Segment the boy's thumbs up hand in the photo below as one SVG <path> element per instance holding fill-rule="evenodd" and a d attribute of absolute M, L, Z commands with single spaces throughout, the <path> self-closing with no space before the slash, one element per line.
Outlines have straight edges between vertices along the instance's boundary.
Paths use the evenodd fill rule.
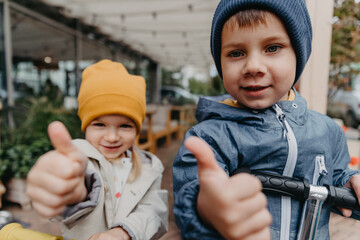
<path fill-rule="evenodd" d="M 41 215 L 45 217 L 53 217 L 62 213 L 67 205 L 77 203 L 84 200 L 87 195 L 87 190 L 84 183 L 84 177 L 86 170 L 88 158 L 72 144 L 70 135 L 64 125 L 59 122 L 54 122 L 49 125 L 48 130 L 49 137 L 55 149 L 44 154 L 39 158 L 27 176 L 27 193 L 31 200 L 34 208 Z"/>
<path fill-rule="evenodd" d="M 200 187 L 197 203 L 197 209 L 200 216 L 204 222 L 210 224 L 215 228 L 227 239 L 271 239 L 269 226 L 272 220 L 271 216 L 266 207 L 267 203 L 266 197 L 261 191 L 262 187 L 260 181 L 254 176 L 245 173 L 235 175 L 229 178 L 225 172 L 219 165 L 216 160 L 213 152 L 209 145 L 201 139 L 196 137 L 189 137 L 184 143 L 186 148 L 193 153 L 198 163 L 198 172 Z"/>

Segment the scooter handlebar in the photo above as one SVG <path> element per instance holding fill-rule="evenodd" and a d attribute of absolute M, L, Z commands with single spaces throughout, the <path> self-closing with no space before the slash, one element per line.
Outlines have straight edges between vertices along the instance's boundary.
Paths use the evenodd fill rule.
<path fill-rule="evenodd" d="M 28 229 L 24 229 L 21 224 L 15 223 L 11 223 L 6 225 L 0 230 L 0 239 L 3 240 L 25 240 L 23 239 L 32 240 L 63 240 L 63 237 L 59 236 L 55 236 L 36 231 L 35 231 Z"/>
<path fill-rule="evenodd" d="M 349 188 L 343 187 L 336 187 L 328 185 L 325 185 L 329 192 L 328 197 L 325 203 L 328 204 L 339 207 L 341 207 L 353 210 L 360 210 L 358 199 L 354 190 Z"/>
<path fill-rule="evenodd" d="M 321 186 L 311 185 L 308 180 L 289 177 L 267 173 L 259 172 L 255 171 L 250 173 L 256 176 L 261 182 L 263 186 L 263 192 L 276 193 L 282 195 L 289 196 L 300 201 L 304 201 L 308 199 L 310 195 L 310 191 L 312 192 L 311 197 L 318 195 L 314 191 L 321 190 L 321 192 L 319 191 L 319 195 L 327 191 L 327 196 L 325 196 L 326 199 L 324 203 L 333 206 L 345 208 L 353 210 L 360 210 L 358 199 L 354 190 L 349 188 L 343 187 L 336 187 L 328 185 Z M 240 173 L 241 171 L 235 172 Z"/>
<path fill-rule="evenodd" d="M 296 199 L 300 201 L 305 201 L 309 196 L 310 187 L 309 182 L 305 179 L 299 179 L 293 178 L 272 174 L 256 172 L 252 172 L 261 182 L 263 186 L 263 192 L 277 193 L 283 195 L 289 196 Z"/>

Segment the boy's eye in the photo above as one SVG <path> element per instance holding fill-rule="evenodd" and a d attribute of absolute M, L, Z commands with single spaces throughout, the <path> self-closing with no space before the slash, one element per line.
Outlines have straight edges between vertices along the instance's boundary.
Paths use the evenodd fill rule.
<path fill-rule="evenodd" d="M 235 58 L 241 57 L 244 56 L 244 53 L 240 51 L 233 51 L 229 53 L 228 56 Z"/>
<path fill-rule="evenodd" d="M 273 53 L 279 51 L 279 50 L 281 47 L 277 45 L 273 45 L 271 46 L 270 46 L 266 48 L 266 52 Z"/>

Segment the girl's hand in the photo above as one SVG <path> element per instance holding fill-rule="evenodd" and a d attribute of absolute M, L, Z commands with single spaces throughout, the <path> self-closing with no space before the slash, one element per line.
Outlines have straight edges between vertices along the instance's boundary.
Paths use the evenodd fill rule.
<path fill-rule="evenodd" d="M 360 175 L 353 175 L 349 180 L 344 186 L 350 188 L 354 190 L 357 196 L 359 204 L 360 202 Z M 346 217 L 350 217 L 352 214 L 352 210 L 343 208 L 339 208 L 344 216 Z"/>
<path fill-rule="evenodd" d="M 105 232 L 99 233 L 97 233 L 90 237 L 89 240 L 130 240 L 130 237 L 126 231 L 120 227 L 116 227 Z"/>
<path fill-rule="evenodd" d="M 71 137 L 66 128 L 61 122 L 54 122 L 49 125 L 48 130 L 49 137 L 55 149 L 44 154 L 40 157 L 32 168 L 27 177 L 27 188 L 26 192 L 32 202 L 32 205 L 37 212 L 44 217 L 55 217 L 63 212 L 67 205 L 77 203 L 83 201 L 87 195 L 87 190 L 84 181 L 84 176 L 86 171 L 88 159 L 83 155 L 81 151 L 74 146 L 71 141 Z"/>

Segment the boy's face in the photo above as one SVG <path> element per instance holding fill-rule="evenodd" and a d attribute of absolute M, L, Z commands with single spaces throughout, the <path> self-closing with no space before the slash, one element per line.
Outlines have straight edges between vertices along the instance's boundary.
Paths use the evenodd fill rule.
<path fill-rule="evenodd" d="M 296 56 L 285 28 L 279 18 L 271 13 L 267 13 L 266 18 L 267 24 L 260 24 L 252 27 L 224 26 L 222 31 L 221 62 L 224 85 L 229 94 L 235 98 L 240 104 L 253 109 L 263 109 L 273 105 L 279 101 L 287 100 L 287 94 L 294 82 L 296 70 Z"/>
<path fill-rule="evenodd" d="M 105 115 L 97 118 L 90 122 L 90 124 L 86 127 L 85 132 L 85 138 L 109 161 L 119 159 L 125 156 L 125 151 L 131 147 L 134 143 L 137 135 L 137 131 L 135 123 L 129 118 L 125 116 L 121 115 Z"/>

